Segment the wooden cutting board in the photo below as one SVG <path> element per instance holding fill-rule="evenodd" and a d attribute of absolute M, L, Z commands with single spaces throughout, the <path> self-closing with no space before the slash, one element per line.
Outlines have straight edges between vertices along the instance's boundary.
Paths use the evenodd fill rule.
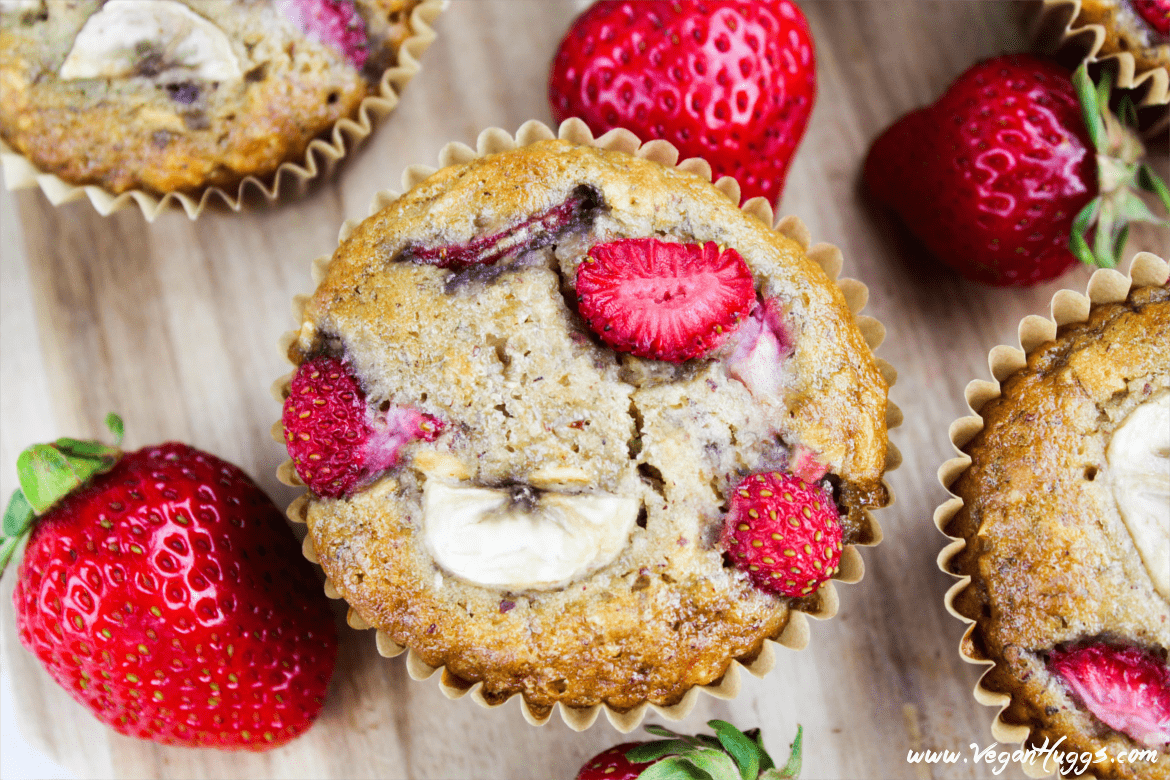
<path fill-rule="evenodd" d="M 16 489 L 14 458 L 25 445 L 63 435 L 99 436 L 107 410 L 125 416 L 128 447 L 179 438 L 243 466 L 282 506 L 295 496 L 273 474 L 285 455 L 268 433 L 280 411 L 268 388 L 287 368 L 275 344 L 292 323 L 290 300 L 310 290 L 309 261 L 332 250 L 342 220 L 365 215 L 373 192 L 399 186 L 401 171 L 412 163 L 435 164 L 438 151 L 451 139 L 473 145 L 479 129 L 495 125 L 513 131 L 530 117 L 547 121 L 546 74 L 554 50 L 580 3 L 481 0 L 454 3 L 437 24 L 438 38 L 395 113 L 333 175 L 300 198 L 240 214 L 208 213 L 194 223 L 174 212 L 148 225 L 134 208 L 103 219 L 84 201 L 55 209 L 39 192 L 1 193 L 0 496 Z M 995 344 L 1015 344 L 1016 325 L 1027 313 L 1045 314 L 1052 293 L 1063 286 L 1083 291 L 1089 273 L 1077 268 L 1058 281 L 1026 290 L 999 290 L 968 283 L 930 265 L 914 244 L 861 194 L 860 164 L 873 137 L 898 116 L 935 98 L 964 68 L 984 57 L 1025 48 L 1024 6 L 1010 3 L 823 1 L 804 4 L 817 43 L 819 95 L 810 128 L 795 161 L 779 213 L 800 215 L 816 240 L 834 243 L 845 252 L 845 272 L 870 286 L 869 313 L 887 325 L 888 339 L 878 352 L 900 372 L 891 396 L 907 416 L 892 438 L 904 455 L 904 465 L 888 477 L 898 501 L 879 515 L 886 540 L 863 554 L 868 571 L 861 584 L 840 587 L 840 614 L 814 626 L 807 651 L 778 650 L 778 668 L 763 681 L 745 675 L 741 696 L 728 703 L 705 697 L 679 728 L 697 730 L 713 716 L 764 728 L 770 750 L 783 754 L 799 722 L 805 728 L 805 777 L 896 778 L 991 778 L 993 766 L 975 764 L 971 746 L 989 747 L 992 712 L 970 696 L 979 672 L 961 661 L 956 650 L 963 628 L 941 605 L 950 581 L 934 564 L 943 540 L 930 522 L 934 507 L 945 497 L 934 473 L 951 454 L 946 427 L 966 411 L 961 392 L 969 379 L 989 378 L 985 355 Z M 380 658 L 371 633 L 343 628 L 341 657 L 324 714 L 310 733 L 284 748 L 258 756 L 167 748 L 118 736 L 90 717 L 48 678 L 14 638 L 10 575 L 1 594 L 2 663 L 23 737 L 33 749 L 81 777 L 570 778 L 586 757 L 624 739 L 602 718 L 588 733 L 572 733 L 556 716 L 542 729 L 527 725 L 515 700 L 496 711 L 442 697 L 435 680 L 413 682 L 400 659 Z M 1167 253 L 1167 230 L 1135 229 L 1129 247 Z M 957 764 L 908 764 L 907 752 L 924 748 L 961 752 Z M 4 776 L 23 776 L 18 751 L 7 750 L 0 762 Z M 1023 777 L 1014 767 L 998 777 Z"/>

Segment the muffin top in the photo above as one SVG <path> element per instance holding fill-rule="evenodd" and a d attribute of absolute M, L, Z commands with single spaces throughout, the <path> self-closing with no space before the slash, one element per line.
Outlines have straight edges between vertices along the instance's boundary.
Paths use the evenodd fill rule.
<path fill-rule="evenodd" d="M 836 285 L 799 245 L 746 214 L 703 178 L 630 155 L 553 140 L 442 169 L 357 226 L 340 244 L 305 312 L 288 357 L 301 368 L 286 391 L 284 433 L 303 479 L 314 464 L 296 453 L 300 413 L 289 415 L 307 369 L 327 359 L 365 408 L 379 410 L 396 448 L 375 470 L 336 498 L 312 492 L 304 510 L 317 557 L 333 584 L 367 623 L 468 684 L 480 682 L 489 701 L 521 693 L 531 708 L 673 704 L 691 687 L 720 679 L 733 659 L 749 660 L 786 626 L 791 608 L 815 611 L 822 595 L 814 588 L 796 598 L 761 590 L 726 560 L 720 537 L 735 488 L 748 475 L 776 471 L 800 473 L 835 503 L 845 544 L 872 543 L 878 534 L 865 509 L 886 504 L 886 384 Z M 619 326 L 591 320 L 581 267 L 600 262 L 603 247 L 615 252 L 646 251 L 738 259 L 749 303 L 699 345 L 671 353 L 665 336 L 644 349 L 613 346 Z"/>
<path fill-rule="evenodd" d="M 376 89 L 385 69 L 395 64 L 398 47 L 409 34 L 409 13 L 417 0 L 197 0 L 11 0 L 0 4 L 0 138 L 40 169 L 75 184 L 95 184 L 114 194 L 137 188 L 156 194 L 231 187 L 246 177 L 271 174 L 283 163 L 303 155 L 310 141 L 343 117 L 354 117 L 363 98 Z"/>
<path fill-rule="evenodd" d="M 1134 290 L 1125 302 L 1094 306 L 1087 321 L 1060 327 L 1056 339 L 1028 354 L 1027 365 L 1004 382 L 1001 395 L 979 410 L 985 426 L 964 448 L 972 462 L 950 488 L 964 503 L 943 530 L 967 543 L 946 565 L 951 572 L 973 578 L 956 596 L 952 607 L 977 624 L 966 643 L 969 654 L 997 662 L 981 683 L 988 689 L 1013 695 L 1003 721 L 1032 726 L 1030 744 L 1065 738 L 1068 749 L 1093 753 L 1103 747 L 1111 757 L 1126 749 L 1151 749 L 1157 759 L 1131 764 L 1110 761 L 1092 766 L 1101 777 L 1170 777 L 1170 533 L 1170 288 L 1147 287 Z"/>

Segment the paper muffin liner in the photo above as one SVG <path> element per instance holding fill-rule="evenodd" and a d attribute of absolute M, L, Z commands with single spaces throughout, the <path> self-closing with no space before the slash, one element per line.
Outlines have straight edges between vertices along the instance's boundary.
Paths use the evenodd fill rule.
<path fill-rule="evenodd" d="M 1170 102 L 1170 69 L 1163 66 L 1141 68 L 1131 52 L 1102 53 L 1108 33 L 1103 25 L 1081 21 L 1082 0 L 1042 0 L 1033 31 L 1035 39 L 1045 48 L 1059 53 L 1072 52 L 1088 63 L 1106 63 L 1115 70 L 1115 87 L 1133 90 L 1144 89 L 1140 106 L 1167 106 Z M 1147 135 L 1164 131 L 1170 121 L 1170 113 L 1163 111 L 1161 117 L 1145 130 Z"/>
<path fill-rule="evenodd" d="M 559 704 L 535 709 L 518 693 L 503 701 L 488 701 L 481 692 L 482 683 L 469 683 L 441 667 L 431 667 L 409 648 L 398 645 L 382 630 L 376 630 L 376 647 L 384 658 L 407 654 L 406 669 L 414 680 L 424 680 L 438 674 L 440 690 L 451 700 L 466 696 L 487 709 L 499 707 L 514 699 L 520 700 L 524 718 L 535 727 L 547 723 L 555 707 L 568 727 L 580 732 L 592 726 L 602 712 L 615 728 L 624 734 L 636 729 L 650 709 L 670 721 L 682 720 L 692 711 L 701 692 L 723 700 L 735 698 L 740 690 L 741 669 L 761 678 L 776 666 L 776 645 L 795 650 L 806 648 L 810 637 L 808 617 L 823 621 L 836 615 L 839 600 L 832 579 L 818 589 L 814 605 L 806 612 L 793 609 L 783 630 L 766 639 L 755 658 L 733 659 L 723 676 L 713 682 L 690 688 L 679 702 L 666 706 L 645 702 L 629 710 L 616 710 L 603 703 L 580 709 Z M 577 144 L 630 154 L 712 180 L 711 166 L 699 157 L 679 161 L 679 151 L 667 141 L 655 140 L 642 144 L 633 133 L 619 128 L 596 138 L 582 120 L 571 118 L 561 124 L 557 133 L 536 119 L 524 123 L 514 136 L 497 127 L 480 132 L 475 150 L 459 142 L 449 143 L 439 154 L 440 167 L 466 163 L 481 157 L 557 138 Z M 842 252 L 828 243 L 812 244 L 808 228 L 796 217 L 788 216 L 775 223 L 773 209 L 766 198 L 756 197 L 742 204 L 742 210 L 799 244 L 840 288 L 855 322 L 872 352 L 884 341 L 885 329 L 875 318 L 860 314 L 868 299 L 868 288 L 856 279 L 838 278 L 842 265 Z M 839 573 L 832 578 L 844 583 L 856 583 L 863 577 L 864 563 L 854 544 L 842 551 Z M 426 165 L 411 165 L 402 174 L 402 187 L 407 191 L 438 171 Z M 293 523 L 307 524 L 308 491 L 291 503 L 286 514 Z M 864 547 L 880 543 L 883 532 L 869 510 L 865 510 Z M 734 178 L 722 177 L 713 185 L 734 203 L 740 202 L 740 187 Z M 368 215 L 376 214 L 402 195 L 387 189 L 374 195 Z M 304 487 L 290 459 L 280 466 L 276 475 L 286 485 Z M 332 256 L 322 256 L 311 262 L 314 287 L 324 279 Z M 273 383 L 272 395 L 282 405 L 289 392 L 292 372 Z M 885 360 L 874 357 L 878 368 L 890 388 L 895 384 L 896 370 Z M 886 418 L 887 430 L 901 424 L 903 417 L 898 407 L 888 400 Z M 888 447 L 885 471 L 898 468 L 903 458 L 892 442 Z M 346 622 L 355 629 L 373 628 L 350 606 Z M 285 332 L 279 347 L 285 359 L 299 331 Z M 339 243 L 347 238 L 364 219 L 347 220 L 340 229 Z M 299 324 L 309 295 L 295 297 L 292 314 Z M 311 536 L 304 537 L 304 557 L 317 564 Z M 284 446 L 283 427 L 279 419 L 272 428 L 273 439 Z M 329 598 L 342 598 L 328 578 L 323 586 Z M 883 478 L 891 506 L 895 497 Z"/>
<path fill-rule="evenodd" d="M 1058 329 L 1066 325 L 1087 322 L 1093 306 L 1126 301 L 1132 289 L 1165 284 L 1170 274 L 1170 264 L 1153 254 L 1144 251 L 1133 258 L 1128 277 L 1112 269 L 1099 269 L 1090 278 L 1085 296 L 1067 289 L 1058 291 L 1051 300 L 1049 319 L 1034 314 L 1024 318 L 1018 328 L 1019 349 L 1001 344 L 990 351 L 988 361 L 993 381 L 973 380 L 965 388 L 965 400 L 972 415 L 955 420 L 949 427 L 949 438 L 958 457 L 946 461 L 938 470 L 938 479 L 951 497 L 935 509 L 934 524 L 945 535 L 945 527 L 963 506 L 963 499 L 950 492 L 950 488 L 973 461 L 962 449 L 982 430 L 984 423 L 979 411 L 989 402 L 1001 396 L 1001 384 L 1026 365 L 1028 355 L 1056 337 Z M 987 667 L 973 691 L 974 698 L 981 704 L 999 708 L 990 727 L 993 737 L 1002 744 L 1027 743 L 1032 729 L 1030 725 L 1010 723 L 1002 717 L 1012 702 L 1012 695 L 988 689 L 983 683 L 997 663 L 981 652 L 975 634 L 978 628 L 976 621 L 959 612 L 954 605 L 955 599 L 971 584 L 972 576 L 951 573 L 949 562 L 966 547 L 966 539 L 947 536 L 951 540 L 939 554 L 937 562 L 940 569 L 958 579 L 945 596 L 945 606 L 951 615 L 967 624 L 959 649 L 961 657 L 968 663 Z M 1058 769 L 1049 761 L 1047 769 L 1041 756 L 1021 765 L 1028 777 L 1041 778 L 1054 775 Z"/>
<path fill-rule="evenodd" d="M 311 180 L 330 170 L 373 131 L 376 121 L 395 109 L 404 86 L 421 70 L 420 59 L 436 38 L 432 25 L 448 4 L 448 0 L 423 0 L 409 15 L 410 34 L 399 46 L 395 65 L 384 72 L 375 92 L 360 101 L 355 117 L 344 117 L 335 122 L 330 132 L 312 140 L 305 149 L 303 162 L 285 161 L 273 172 L 263 176 L 248 175 L 234 188 L 235 194 L 218 187 L 209 187 L 195 195 L 172 191 L 161 196 L 143 190 L 133 189 L 116 195 L 96 185 L 78 185 L 41 171 L 28 159 L 0 140 L 0 155 L 6 187 L 9 191 L 39 186 L 52 205 L 57 206 L 87 197 L 100 215 L 105 216 L 136 203 L 149 223 L 161 213 L 177 203 L 192 221 L 215 202 L 237 212 L 243 209 L 247 197 L 257 195 L 270 202 L 279 199 L 283 187 L 301 189 Z"/>

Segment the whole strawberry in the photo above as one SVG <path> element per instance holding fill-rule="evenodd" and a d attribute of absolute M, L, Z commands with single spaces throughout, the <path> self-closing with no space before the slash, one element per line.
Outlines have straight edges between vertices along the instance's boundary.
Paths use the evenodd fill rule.
<path fill-rule="evenodd" d="M 1095 91 L 1082 67 L 1075 86 L 1067 71 L 1057 65 L 1028 55 L 1009 55 L 979 63 L 961 75 L 935 104 L 904 116 L 873 143 L 865 164 L 865 182 L 878 201 L 894 210 L 932 254 L 967 278 L 999 286 L 1035 284 L 1058 276 L 1078 259 L 1111 268 L 1121 256 L 1128 222 L 1141 219 L 1159 221 L 1133 192 L 1140 187 L 1158 192 L 1169 205 L 1170 195 L 1141 160 L 1142 144 L 1108 110 L 1108 86 Z M 1091 249 L 1083 235 L 1094 221 L 1097 225 Z"/>
<path fill-rule="evenodd" d="M 702 157 L 710 163 L 715 175 L 736 177 L 744 199 L 762 196 L 775 204 L 780 198 L 788 168 L 811 114 L 816 95 L 815 52 L 808 24 L 798 7 L 789 0 L 745 3 L 723 0 L 687 4 L 663 0 L 598 2 L 578 17 L 562 41 L 550 70 L 549 97 L 553 115 L 558 122 L 573 116 L 582 118 L 596 135 L 620 126 L 634 132 L 641 140 L 664 139 L 675 145 L 683 157 Z"/>
<path fill-rule="evenodd" d="M 761 589 L 791 597 L 800 597 L 810 594 L 838 570 L 842 548 L 842 532 L 837 508 L 830 494 L 818 484 L 811 484 L 792 474 L 779 471 L 749 475 L 735 488 L 724 525 L 720 544 L 734 565 L 748 573 L 753 583 Z"/>
<path fill-rule="evenodd" d="M 443 422 L 409 407 L 375 408 L 368 404 L 365 393 L 347 364 L 338 358 L 319 356 L 301 364 L 290 384 L 290 393 L 284 403 L 282 421 L 287 449 L 301 480 L 318 496 L 334 498 L 345 496 L 398 463 L 398 450 L 414 439 L 433 441 L 444 428 Z"/>
<path fill-rule="evenodd" d="M 1170 666 L 1152 653 L 1133 646 L 1121 648 L 1098 643 L 1054 652 L 1050 655 L 1050 665 L 1096 718 L 1110 727 L 1126 734 L 1136 741 L 1152 748 L 1164 748 L 1170 744 Z"/>
<path fill-rule="evenodd" d="M 791 748 L 790 756 L 784 767 L 777 768 L 765 749 L 758 728 L 744 733 L 726 721 L 712 720 L 707 723 L 715 732 L 715 736 L 703 735 L 690 736 L 677 734 L 659 726 L 646 726 L 647 732 L 667 738 L 659 741 L 625 743 L 609 749 L 588 760 L 578 773 L 576 780 L 651 780 L 687 779 L 720 780 L 792 780 L 799 777 L 801 766 L 801 750 L 802 730 L 799 726 Z"/>
<path fill-rule="evenodd" d="M 19 639 L 71 695 L 117 732 L 167 744 L 267 751 L 306 731 L 321 710 L 337 654 L 337 634 L 324 592 L 282 516 L 270 500 L 239 468 L 184 444 L 170 443 L 126 453 L 94 442 L 61 439 L 53 444 L 32 446 L 18 460 L 22 489 L 15 493 L 4 518 L 4 565 L 20 537 L 31 529 L 13 593 Z M 112 426 L 120 438 L 120 421 L 112 417 Z"/>

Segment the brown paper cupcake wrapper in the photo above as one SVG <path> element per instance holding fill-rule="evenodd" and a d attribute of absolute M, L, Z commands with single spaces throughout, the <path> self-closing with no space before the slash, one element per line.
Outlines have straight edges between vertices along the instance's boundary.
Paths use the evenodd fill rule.
<path fill-rule="evenodd" d="M 32 162 L 0 140 L 0 156 L 6 189 L 13 190 L 39 186 L 51 203 L 56 206 L 87 197 L 101 216 L 106 216 L 134 203 L 138 205 L 147 221 L 152 223 L 159 214 L 177 203 L 193 221 L 216 200 L 236 213 L 242 209 L 248 196 L 255 192 L 268 201 L 278 200 L 282 187 L 302 188 L 307 182 L 328 171 L 373 131 L 376 121 L 394 109 L 405 86 L 420 70 L 420 58 L 437 37 L 431 25 L 447 6 L 448 0 L 425 0 L 412 10 L 410 18 L 411 35 L 400 44 L 396 65 L 385 71 L 375 94 L 362 99 L 355 118 L 342 118 L 335 123 L 328 137 L 313 139 L 305 150 L 303 163 L 285 162 L 272 173 L 262 177 L 248 176 L 239 183 L 234 194 L 218 187 L 209 187 L 196 196 L 174 191 L 161 196 L 141 190 L 132 190 L 116 195 L 96 185 L 77 185 L 37 169 Z"/>
<path fill-rule="evenodd" d="M 712 683 L 691 688 L 677 704 L 661 706 L 647 702 L 623 712 L 601 704 L 584 709 L 556 705 L 566 725 L 579 732 L 589 728 L 602 712 L 613 726 L 624 734 L 634 730 L 650 709 L 671 721 L 681 720 L 693 710 L 701 691 L 720 699 L 732 699 L 739 694 L 741 669 L 761 678 L 775 667 L 775 645 L 799 651 L 809 643 L 808 617 L 827 620 L 836 614 L 839 600 L 832 580 L 818 589 L 816 603 L 807 613 L 793 610 L 785 628 L 765 642 L 755 659 L 733 660 L 724 675 Z M 633 133 L 618 128 L 596 139 L 580 119 L 570 119 L 561 124 L 558 133 L 535 119 L 523 124 L 514 136 L 497 127 L 480 132 L 475 150 L 459 142 L 449 143 L 438 156 L 442 168 L 554 138 L 609 150 L 617 150 L 711 179 L 711 167 L 699 157 L 680 161 L 677 148 L 658 139 L 642 144 Z M 810 233 L 798 217 L 784 217 L 774 229 L 800 244 L 810 259 L 817 263 L 840 288 L 857 325 L 872 351 L 884 340 L 885 329 L 876 319 L 860 314 L 868 300 L 867 286 L 851 278 L 838 279 L 843 256 L 837 247 L 823 243 L 810 247 Z M 470 684 L 441 668 L 429 666 L 412 649 L 396 644 L 385 632 L 376 631 L 378 653 L 388 658 L 407 653 L 406 668 L 411 677 L 421 681 L 438 673 L 440 689 L 451 700 L 467 695 L 486 708 L 502 706 L 508 702 L 489 702 L 481 692 L 482 683 Z M 862 579 L 865 564 L 854 546 L 845 547 L 836 580 L 850 584 Z M 741 209 L 771 227 L 775 224 L 772 208 L 765 197 L 757 197 L 746 202 Z M 409 190 L 438 170 L 424 165 L 412 165 L 402 173 L 403 190 Z M 534 711 L 520 694 L 508 698 L 520 700 L 523 716 L 531 725 L 542 726 L 551 718 L 551 709 Z M 307 523 L 308 492 L 289 505 L 288 516 L 294 523 Z M 376 193 L 368 211 L 372 216 L 399 198 L 400 193 L 388 190 Z M 713 184 L 734 203 L 740 202 L 740 187 L 732 177 L 723 177 Z M 883 536 L 877 521 L 866 511 L 866 547 L 878 544 Z M 290 459 L 277 470 L 278 478 L 287 485 L 303 487 Z M 312 262 L 312 278 L 315 286 L 323 280 L 332 257 L 323 255 Z M 292 373 L 276 381 L 272 388 L 275 399 L 282 405 L 291 381 Z M 893 386 L 897 374 L 889 363 L 877 357 L 876 362 L 888 385 Z M 902 458 L 895 445 L 889 444 L 885 470 L 896 469 Z M 901 424 L 902 412 L 890 401 L 887 410 L 887 428 Z M 346 620 L 355 629 L 372 628 L 352 607 Z M 345 240 L 363 219 L 347 220 L 340 229 L 339 242 Z M 298 332 L 290 331 L 281 338 L 280 349 L 285 358 Z M 293 314 L 299 324 L 308 296 L 296 296 Z M 302 552 L 310 561 L 317 562 L 311 539 L 306 535 Z M 272 428 L 273 439 L 284 445 L 283 428 L 279 419 Z M 326 579 L 325 592 L 331 598 L 341 598 L 331 582 Z"/>
<path fill-rule="evenodd" d="M 1085 296 L 1070 290 L 1060 290 L 1051 299 L 1049 319 L 1032 314 L 1021 321 L 1018 329 L 1019 349 L 1004 345 L 991 349 L 988 362 L 993 381 L 973 380 L 965 388 L 965 399 L 972 414 L 954 421 L 949 428 L 949 438 L 958 457 L 946 461 L 938 470 L 938 479 L 952 497 L 935 509 L 934 522 L 941 533 L 963 505 L 963 500 L 950 492 L 950 487 L 969 466 L 972 459 L 961 450 L 982 430 L 984 422 L 979 412 L 988 402 L 1000 396 L 1001 383 L 1026 365 L 1027 356 L 1047 342 L 1053 340 L 1061 326 L 1088 321 L 1092 306 L 1125 301 L 1133 288 L 1164 285 L 1170 273 L 1170 264 L 1153 254 L 1144 251 L 1133 258 L 1128 277 L 1115 270 L 1099 269 L 1090 278 Z M 991 726 L 992 736 L 1001 743 L 1025 743 L 1030 736 L 1031 726 L 1006 722 L 1002 716 L 1011 703 L 1011 695 L 984 687 L 983 682 L 996 664 L 979 650 L 980 644 L 974 635 L 977 629 L 975 620 L 959 613 L 953 602 L 971 582 L 971 576 L 953 575 L 949 567 L 951 560 L 966 547 L 966 539 L 947 536 L 951 541 L 940 553 L 937 560 L 940 570 L 959 578 L 945 595 L 945 605 L 950 614 L 968 625 L 958 651 L 965 662 L 988 667 L 974 689 L 973 696 L 980 704 L 999 708 Z M 1023 771 L 1031 778 L 1049 777 L 1057 772 L 1051 761 L 1046 768 L 1041 757 L 1030 763 L 1022 763 Z"/>
<path fill-rule="evenodd" d="M 1170 101 L 1170 70 L 1163 66 L 1140 69 L 1132 53 L 1125 51 L 1110 54 L 1102 52 L 1107 33 L 1103 25 L 1078 21 L 1081 13 L 1082 0 L 1043 0 L 1036 24 L 1036 36 L 1041 43 L 1054 50 L 1076 49 L 1083 52 L 1083 59 L 1088 62 L 1112 62 L 1116 75 L 1116 86 L 1125 89 L 1146 88 L 1141 101 L 1142 106 L 1167 105 Z"/>

